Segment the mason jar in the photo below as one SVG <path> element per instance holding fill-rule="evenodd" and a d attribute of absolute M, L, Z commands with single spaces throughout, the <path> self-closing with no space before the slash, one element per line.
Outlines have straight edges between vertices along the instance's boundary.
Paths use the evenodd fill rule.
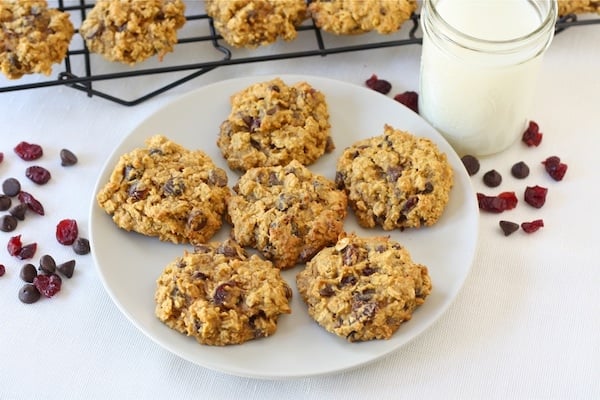
<path fill-rule="evenodd" d="M 536 84 L 542 58 L 553 38 L 557 13 L 556 0 L 423 0 L 421 19 L 423 38 L 420 74 L 419 113 L 443 135 L 460 155 L 468 154 L 481 156 L 500 152 L 513 143 L 526 130 L 536 91 Z"/>

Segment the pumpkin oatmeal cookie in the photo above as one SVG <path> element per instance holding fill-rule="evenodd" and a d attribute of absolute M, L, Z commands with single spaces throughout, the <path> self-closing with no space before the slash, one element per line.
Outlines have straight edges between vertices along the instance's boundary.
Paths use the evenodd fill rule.
<path fill-rule="evenodd" d="M 568 14 L 574 14 L 595 13 L 600 14 L 600 0 L 558 0 L 558 16 L 564 16 Z"/>
<path fill-rule="evenodd" d="M 315 174 L 295 160 L 284 166 L 253 168 L 242 175 L 234 187 L 235 194 L 228 199 L 228 214 L 233 226 L 231 235 L 240 245 L 254 248 L 261 252 L 265 258 L 271 260 L 276 267 L 283 269 L 290 268 L 299 263 L 306 262 L 323 247 L 333 244 L 342 231 L 347 205 L 346 195 L 341 190 L 337 190 L 333 182 L 320 175 Z"/>
<path fill-rule="evenodd" d="M 40 73 L 48 75 L 52 72 L 52 65 L 63 61 L 67 53 L 70 41 L 74 33 L 74 28 L 69 18 L 69 14 L 56 9 L 48 8 L 46 0 L 30 0 L 26 1 L 10 0 L 1 0 L 0 5 L 0 71 L 10 79 L 20 79 L 24 74 Z"/>
<path fill-rule="evenodd" d="M 417 2 L 413 0 L 312 0 L 308 7 L 309 14 L 313 19 L 317 27 L 327 32 L 338 35 L 358 34 L 375 31 L 381 34 L 388 34 L 398 31 L 404 22 L 409 19 L 417 7 Z"/>
<path fill-rule="evenodd" d="M 155 312 L 156 316 L 169 327 L 194 338 L 202 344 L 220 346 L 243 343 L 255 339 L 268 337 L 276 333 L 278 316 L 291 313 L 289 301 L 292 296 L 292 290 L 280 275 L 280 271 L 272 266 L 271 262 L 264 260 L 257 255 L 250 256 L 234 241 L 228 240 L 221 243 L 217 242 L 195 246 L 194 252 L 186 252 L 168 265 L 157 280 L 155 296 L 156 305 Z"/>
<path fill-rule="evenodd" d="M 141 1 L 119 0 L 98 0 L 81 25 L 80 32 L 90 52 L 101 54 L 108 60 L 133 65 L 156 55 L 161 59 L 168 53 L 173 51 L 173 47 L 177 42 L 177 31 L 185 24 L 185 3 L 181 0 L 147 0 Z"/>
<path fill-rule="evenodd" d="M 441 216 L 449 199 L 449 194 L 453 184 L 453 171 L 446 157 L 430 139 L 417 137 L 411 134 L 386 125 L 382 135 L 358 141 L 344 151 L 338 160 L 336 170 L 336 187 L 346 190 L 349 203 L 361 226 L 368 228 L 379 226 L 386 230 L 410 228 L 433 225 Z"/>
<path fill-rule="evenodd" d="M 305 82 L 299 82 L 290 86 L 278 78 L 254 84 L 231 97 L 231 111 L 227 119 L 221 124 L 217 144 L 228 163 L 229 167 L 242 172 L 254 167 L 285 165 L 295 159 L 304 165 L 311 164 L 324 154 L 333 150 L 334 146 L 331 138 L 328 108 L 324 94 Z"/>
<path fill-rule="evenodd" d="M 425 266 L 413 262 L 409 253 L 403 246 L 387 237 L 362 238 L 352 234 L 348 235 L 342 234 L 334 246 L 325 248 L 318 253 L 314 257 L 296 277 L 297 287 L 302 298 L 307 305 L 309 314 L 317 323 L 328 331 L 352 342 L 380 339 L 389 339 L 399 328 L 402 323 L 411 319 L 414 310 L 425 302 L 432 289 L 431 279 Z"/>
<path fill-rule="evenodd" d="M 231 195 L 226 172 L 214 164 L 210 157 L 200 150 L 194 151 L 188 150 L 161 135 L 156 135 L 146 140 L 146 147 L 136 149 L 121 156 L 113 170 L 109 180 L 97 195 L 98 204 L 110 215 L 117 226 L 128 231 L 134 231 L 144 235 L 157 237 L 163 241 L 197 244 L 206 242 L 221 228 L 226 208 L 226 199 Z"/>

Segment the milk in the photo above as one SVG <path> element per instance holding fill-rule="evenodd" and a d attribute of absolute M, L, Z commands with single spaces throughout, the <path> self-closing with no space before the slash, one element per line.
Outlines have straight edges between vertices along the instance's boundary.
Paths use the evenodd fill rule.
<path fill-rule="evenodd" d="M 517 43 L 542 25 L 545 17 L 532 1 L 524 0 L 440 0 L 434 3 L 439 15 L 448 25 L 439 26 L 434 15 L 425 16 L 424 36 L 422 51 L 419 105 L 420 114 L 442 133 L 459 154 L 487 155 L 503 150 L 516 140 L 526 128 L 534 96 L 537 77 L 543 53 L 549 42 L 547 38 L 538 39 L 539 43 L 509 51 Z M 435 38 L 436 32 L 442 35 Z"/>

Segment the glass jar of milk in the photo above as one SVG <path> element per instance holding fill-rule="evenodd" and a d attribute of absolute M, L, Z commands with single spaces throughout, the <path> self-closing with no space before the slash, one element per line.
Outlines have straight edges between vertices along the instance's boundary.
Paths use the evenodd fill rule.
<path fill-rule="evenodd" d="M 535 94 L 536 80 L 543 54 L 553 38 L 557 13 L 556 0 L 424 0 L 421 13 L 421 26 L 423 30 L 423 39 L 420 78 L 419 111 L 422 116 L 442 133 L 459 154 L 485 155 L 495 153 L 505 149 L 525 131 Z"/>

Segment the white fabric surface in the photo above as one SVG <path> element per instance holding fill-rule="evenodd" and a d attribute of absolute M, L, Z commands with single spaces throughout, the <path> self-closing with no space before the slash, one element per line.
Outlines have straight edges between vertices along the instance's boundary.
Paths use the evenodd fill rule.
<path fill-rule="evenodd" d="M 535 108 L 530 118 L 538 122 L 544 135 L 541 147 L 530 149 L 518 142 L 501 154 L 482 159 L 481 172 L 472 180 L 476 191 L 494 192 L 481 184 L 482 171 L 495 168 L 503 173 L 506 189 L 514 188 L 518 194 L 532 181 L 549 188 L 548 201 L 541 210 L 521 206 L 505 217 L 518 222 L 543 217 L 546 227 L 531 236 L 520 232 L 505 238 L 496 226 L 500 216 L 481 214 L 480 236 L 473 268 L 454 304 L 430 329 L 398 351 L 367 366 L 335 375 L 305 379 L 272 381 L 241 378 L 212 371 L 177 358 L 143 335 L 120 313 L 103 288 L 91 256 L 78 256 L 74 278 L 64 281 L 63 291 L 53 299 L 26 306 L 17 299 L 20 263 L 2 250 L 11 234 L 0 232 L 0 262 L 7 266 L 7 274 L 0 279 L 0 399 L 102 399 L 123 398 L 284 399 L 511 398 L 600 398 L 600 251 L 596 232 L 600 222 L 597 204 L 600 193 L 598 178 L 600 79 L 600 25 L 572 28 L 556 36 L 543 64 Z M 46 216 L 30 215 L 18 228 L 24 243 L 39 242 L 36 258 L 49 252 L 59 261 L 75 257 L 71 250 L 56 243 L 53 235 L 57 221 L 64 218 L 76 218 L 83 236 L 89 235 L 88 215 L 97 175 L 112 150 L 138 123 L 177 96 L 208 83 L 237 76 L 289 73 L 325 76 L 361 85 L 373 72 L 392 83 L 394 93 L 418 89 L 420 45 L 310 58 L 222 67 L 132 109 L 61 86 L 0 94 L 0 149 L 6 156 L 0 167 L 0 179 L 16 175 L 27 189 L 43 200 Z M 46 153 L 38 163 L 48 167 L 54 175 L 46 187 L 35 187 L 22 175 L 26 164 L 15 157 L 12 148 L 21 140 L 42 144 Z M 553 182 L 536 163 L 551 155 L 558 155 L 570 166 L 563 182 Z M 163 77 L 105 83 L 108 88 L 132 92 Z M 512 179 L 508 171 L 512 164 L 523 159 L 532 167 L 532 175 L 525 183 Z M 59 167 L 58 152 L 66 147 L 78 154 L 79 164 L 69 168 Z M 0 77 L 0 85 L 13 84 Z"/>

